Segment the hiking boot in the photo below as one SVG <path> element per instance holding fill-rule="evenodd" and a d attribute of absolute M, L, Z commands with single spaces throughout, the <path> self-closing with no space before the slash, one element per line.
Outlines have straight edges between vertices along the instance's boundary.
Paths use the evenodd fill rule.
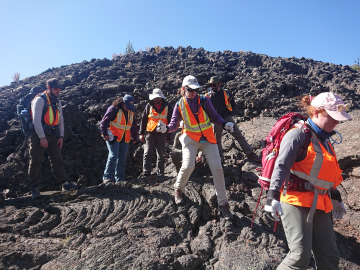
<path fill-rule="evenodd" d="M 77 190 L 77 188 L 78 188 L 76 183 L 69 181 L 65 182 L 62 186 L 62 191 L 68 192 L 71 191 Z"/>
<path fill-rule="evenodd" d="M 152 173 L 149 173 L 145 172 L 147 173 L 143 172 L 138 176 L 138 179 L 145 178 L 146 178 L 152 175 L 150 174 Z"/>
<path fill-rule="evenodd" d="M 36 187 L 32 189 L 31 192 L 32 199 L 37 199 L 41 197 L 40 191 L 39 191 L 38 187 Z"/>
<path fill-rule="evenodd" d="M 220 206 L 219 205 L 218 209 L 221 213 L 225 219 L 226 220 L 230 220 L 233 216 L 231 212 L 230 213 L 230 208 L 228 203 L 225 204 Z"/>
<path fill-rule="evenodd" d="M 105 186 L 110 186 L 114 184 L 116 182 L 114 180 L 110 179 L 105 179 L 104 178 L 103 183 Z"/>
<path fill-rule="evenodd" d="M 174 194 L 175 202 L 176 204 L 180 204 L 183 203 L 183 198 L 182 193 L 180 189 L 175 189 L 175 196 Z"/>
<path fill-rule="evenodd" d="M 252 153 L 248 154 L 247 155 L 248 158 L 255 162 L 261 162 L 261 157 L 257 156 L 253 151 Z"/>

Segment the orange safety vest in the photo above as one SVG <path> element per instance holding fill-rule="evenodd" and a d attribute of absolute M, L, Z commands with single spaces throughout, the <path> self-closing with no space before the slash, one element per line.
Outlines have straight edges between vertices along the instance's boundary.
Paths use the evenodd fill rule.
<path fill-rule="evenodd" d="M 134 113 L 130 111 L 128 111 L 128 121 L 126 124 L 125 114 L 124 116 L 123 110 L 119 109 L 119 111 L 115 120 L 110 122 L 110 129 L 114 136 L 116 136 L 118 141 L 120 142 L 125 133 L 125 143 L 129 143 L 131 139 L 131 135 L 130 131 L 133 121 Z"/>
<path fill-rule="evenodd" d="M 155 129 L 157 125 L 160 120 L 165 124 L 167 125 L 168 123 L 168 118 L 167 120 L 168 112 L 168 106 L 165 107 L 163 111 L 159 114 L 151 105 L 150 107 L 150 111 L 148 116 L 148 120 L 146 128 L 146 131 L 150 131 L 151 132 Z"/>
<path fill-rule="evenodd" d="M 226 108 L 230 111 L 234 110 L 232 108 L 231 102 L 230 104 L 230 99 L 231 99 L 227 92 L 227 90 L 223 90 L 225 102 Z"/>
<path fill-rule="evenodd" d="M 307 155 L 305 159 L 299 162 L 294 163 L 291 169 L 291 173 L 311 183 L 314 187 L 314 191 L 299 191 L 287 190 L 286 194 L 281 194 L 280 200 L 288 204 L 311 208 L 314 209 L 319 209 L 325 211 L 326 213 L 330 212 L 333 208 L 328 192 L 329 189 L 333 189 L 341 183 L 343 179 L 341 175 L 342 171 L 339 166 L 335 153 L 330 143 L 328 143 L 335 156 L 332 156 L 319 141 L 313 133 L 311 141 L 307 150 Z"/>
<path fill-rule="evenodd" d="M 45 114 L 44 115 L 44 123 L 47 125 L 51 126 L 55 126 L 59 124 L 60 116 L 60 109 L 57 102 L 56 107 L 56 114 L 54 114 L 54 112 L 49 96 L 47 92 L 45 91 L 44 93 L 46 97 L 47 105 L 47 109 Z"/>
<path fill-rule="evenodd" d="M 197 114 L 198 116 L 199 122 L 197 121 L 188 104 L 185 98 L 186 97 L 182 97 L 178 103 L 180 113 L 181 113 L 184 124 L 184 129 L 183 127 L 182 133 L 184 133 L 194 140 L 198 142 L 203 134 L 209 142 L 215 144 L 217 143 L 215 137 L 211 122 L 208 116 L 205 111 L 200 104 L 200 98 L 198 94 L 198 105 L 199 109 Z"/>

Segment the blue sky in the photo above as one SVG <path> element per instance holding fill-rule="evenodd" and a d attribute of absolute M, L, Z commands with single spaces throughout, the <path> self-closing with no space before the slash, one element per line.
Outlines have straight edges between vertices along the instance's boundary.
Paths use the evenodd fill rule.
<path fill-rule="evenodd" d="M 113 54 L 124 53 L 126 46 L 129 41 L 133 44 L 135 51 L 156 46 L 190 46 L 194 48 L 202 47 L 209 51 L 250 51 L 275 57 L 303 57 L 336 64 L 353 65 L 355 60 L 360 56 L 360 1 L 338 0 L 225 0 L 220 1 L 206 0 L 179 1 L 171 0 L 117 0 L 0 0 L 0 86 L 9 85 L 15 72 L 20 73 L 21 79 L 39 74 L 49 68 L 76 63 L 95 58 L 106 58 L 111 59 Z"/>

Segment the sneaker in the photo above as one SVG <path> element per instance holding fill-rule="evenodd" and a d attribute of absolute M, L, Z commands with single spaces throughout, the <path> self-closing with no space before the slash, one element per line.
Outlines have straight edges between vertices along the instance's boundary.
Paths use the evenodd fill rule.
<path fill-rule="evenodd" d="M 76 183 L 69 181 L 65 182 L 62 186 L 62 191 L 67 191 L 67 192 L 75 190 L 78 188 Z"/>
<path fill-rule="evenodd" d="M 252 153 L 248 154 L 247 155 L 248 158 L 255 162 L 261 162 L 261 157 L 257 156 L 253 151 Z"/>
<path fill-rule="evenodd" d="M 226 220 L 230 220 L 233 216 L 231 212 L 230 213 L 230 208 L 228 203 L 225 204 L 220 206 L 219 205 L 218 209 L 221 213 L 225 219 Z"/>
<path fill-rule="evenodd" d="M 183 199 L 182 192 L 180 189 L 175 189 L 175 196 L 174 194 L 175 202 L 176 204 L 180 204 L 183 203 Z"/>
<path fill-rule="evenodd" d="M 37 199 L 41 197 L 40 191 L 39 191 L 38 187 L 36 187 L 32 189 L 31 192 L 32 199 Z"/>

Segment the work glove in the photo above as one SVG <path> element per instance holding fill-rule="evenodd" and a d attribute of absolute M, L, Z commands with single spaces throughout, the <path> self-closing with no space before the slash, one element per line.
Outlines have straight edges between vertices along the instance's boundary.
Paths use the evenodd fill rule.
<path fill-rule="evenodd" d="M 230 122 L 227 122 L 224 127 L 224 129 L 230 132 L 230 133 L 234 132 L 234 123 Z"/>
<path fill-rule="evenodd" d="M 140 142 L 143 143 L 145 142 L 145 135 L 141 134 L 139 137 Z"/>
<path fill-rule="evenodd" d="M 264 208 L 265 211 L 272 216 L 275 220 L 276 221 L 280 221 L 279 215 L 280 216 L 284 215 L 283 214 L 282 208 L 280 202 L 277 200 L 273 199 L 272 201 L 271 199 L 271 204 L 269 204 L 267 203 Z"/>
<path fill-rule="evenodd" d="M 167 126 L 161 121 L 159 121 L 156 128 L 156 131 L 162 133 L 166 133 L 167 131 Z"/>
<path fill-rule="evenodd" d="M 346 214 L 346 210 L 343 202 L 341 202 L 337 200 L 331 199 L 333 207 L 332 213 L 333 219 L 342 219 L 344 214 Z"/>

